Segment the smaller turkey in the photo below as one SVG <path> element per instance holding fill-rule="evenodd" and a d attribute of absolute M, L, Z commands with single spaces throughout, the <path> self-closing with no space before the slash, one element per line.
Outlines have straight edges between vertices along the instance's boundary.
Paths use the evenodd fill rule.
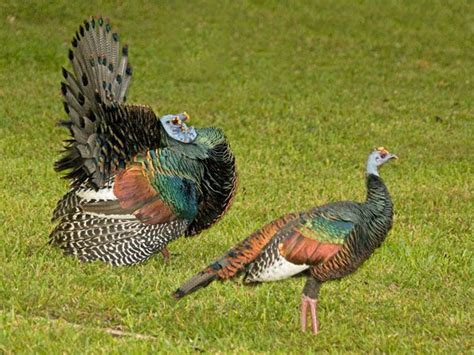
<path fill-rule="evenodd" d="M 179 299 L 209 284 L 215 280 L 225 280 L 244 274 L 244 282 L 251 283 L 282 280 L 303 273 L 307 275 L 307 280 L 302 293 L 301 310 L 301 327 L 305 332 L 308 312 L 310 309 L 312 331 L 315 335 L 318 331 L 317 304 L 320 288 L 324 281 L 339 279 L 356 271 L 382 243 L 392 226 L 393 214 L 393 206 L 388 190 L 378 172 L 379 167 L 397 157 L 381 147 L 370 153 L 367 162 L 367 197 L 365 202 L 361 203 L 349 201 L 343 201 L 326 204 L 301 213 L 288 214 L 271 222 L 248 237 L 202 271 L 194 276 L 174 292 L 173 297 Z"/>

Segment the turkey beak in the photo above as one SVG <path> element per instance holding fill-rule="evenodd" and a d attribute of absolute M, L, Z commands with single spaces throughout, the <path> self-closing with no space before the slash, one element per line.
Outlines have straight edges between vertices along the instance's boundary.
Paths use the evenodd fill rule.
<path fill-rule="evenodd" d="M 393 154 L 389 154 L 389 160 L 394 159 L 396 160 L 399 159 L 397 155 Z"/>

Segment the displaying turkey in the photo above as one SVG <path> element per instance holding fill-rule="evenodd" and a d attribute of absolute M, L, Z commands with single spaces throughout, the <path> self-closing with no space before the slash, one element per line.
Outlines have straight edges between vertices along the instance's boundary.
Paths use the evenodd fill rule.
<path fill-rule="evenodd" d="M 192 236 L 214 224 L 228 209 L 234 196 L 236 184 L 235 160 L 223 131 L 215 128 L 196 128 L 187 125 L 189 117 L 186 113 L 166 115 L 158 119 L 150 107 L 126 104 L 126 96 L 132 74 L 126 44 L 120 51 L 118 34 L 113 32 L 108 20 L 92 18 L 81 25 L 73 38 L 69 56 L 73 69 L 72 73 L 63 68 L 64 81 L 61 86 L 65 110 L 70 119 L 61 123 L 69 129 L 71 137 L 66 141 L 65 154 L 54 166 L 57 171 L 69 171 L 65 177 L 71 180 L 70 190 L 58 203 L 53 213 L 53 221 L 59 221 L 50 236 L 50 242 L 83 261 L 101 260 L 114 265 L 129 265 L 141 262 L 160 251 L 166 256 L 166 244 L 182 235 Z"/>
<path fill-rule="evenodd" d="M 251 235 L 176 290 L 173 296 L 178 299 L 208 285 L 215 280 L 227 280 L 245 272 L 244 281 L 248 283 L 280 280 L 302 273 L 307 273 L 307 281 L 303 290 L 301 309 L 301 328 L 305 332 L 308 306 L 311 312 L 312 331 L 317 334 L 318 328 L 316 306 L 321 285 L 325 281 L 342 278 L 358 269 L 382 243 L 392 226 L 393 211 L 391 198 L 383 181 L 379 176 L 378 167 L 396 157 L 383 148 L 378 148 L 369 155 L 367 163 L 367 197 L 364 203 L 345 201 L 331 203 L 300 213 L 289 214 L 273 221 Z"/>

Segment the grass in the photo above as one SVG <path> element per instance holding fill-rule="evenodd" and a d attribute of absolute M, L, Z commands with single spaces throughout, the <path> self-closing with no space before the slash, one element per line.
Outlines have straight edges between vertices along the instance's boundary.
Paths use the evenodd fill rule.
<path fill-rule="evenodd" d="M 0 6 L 0 242 L 0 352 L 13 353 L 152 352 L 330 352 L 467 353 L 473 350 L 472 286 L 474 86 L 474 5 L 467 1 L 270 2 L 140 2 L 55 3 L 32 1 L 27 4 L 6 0 Z M 160 256 L 138 267 L 112 268 L 102 264 L 80 264 L 46 245 L 52 209 L 68 185 L 51 169 L 67 133 L 54 124 L 64 116 L 59 92 L 60 66 L 68 65 L 66 56 L 70 38 L 84 17 L 106 13 L 130 45 L 131 60 L 136 71 L 129 101 L 151 105 L 159 113 L 189 111 L 196 126 L 218 126 L 224 129 L 237 156 L 240 184 L 234 205 L 220 223 L 197 238 L 171 243 L 172 260 L 165 264 Z M 316 337 L 298 332 L 298 307 L 304 280 L 300 278 L 248 288 L 235 281 L 212 286 L 176 303 L 169 294 L 183 281 L 261 225 L 289 211 L 301 210 L 329 201 L 364 198 L 364 161 L 371 148 L 382 144 L 402 158 L 381 171 L 392 194 L 396 213 L 394 227 L 385 243 L 357 273 L 341 281 L 324 284 L 320 300 L 321 333 Z M 107 328 L 149 336 L 145 338 L 109 335 Z"/>

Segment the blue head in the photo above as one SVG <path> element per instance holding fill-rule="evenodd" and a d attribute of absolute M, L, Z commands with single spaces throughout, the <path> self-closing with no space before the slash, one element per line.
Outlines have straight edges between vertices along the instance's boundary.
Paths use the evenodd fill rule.
<path fill-rule="evenodd" d="M 180 142 L 185 143 L 192 143 L 196 139 L 197 133 L 193 126 L 187 126 L 185 122 L 189 120 L 189 115 L 185 112 L 175 115 L 166 115 L 160 118 L 160 120 L 167 134 L 172 138 Z"/>
<path fill-rule="evenodd" d="M 367 174 L 371 174 L 379 176 L 378 169 L 381 166 L 387 162 L 393 159 L 398 159 L 398 157 L 394 154 L 389 153 L 385 148 L 381 147 L 379 147 L 370 153 L 367 162 Z"/>

